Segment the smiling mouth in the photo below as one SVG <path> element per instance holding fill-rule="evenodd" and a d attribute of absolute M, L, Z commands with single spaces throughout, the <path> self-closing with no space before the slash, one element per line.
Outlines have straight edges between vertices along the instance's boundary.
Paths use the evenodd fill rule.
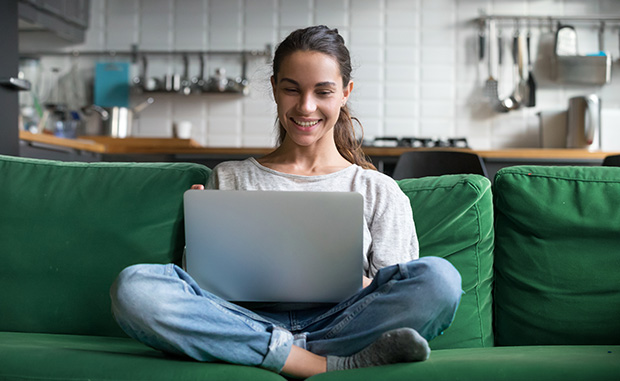
<path fill-rule="evenodd" d="M 320 119 L 318 120 L 306 122 L 301 121 L 291 118 L 292 121 L 296 124 L 301 127 L 307 128 L 312 127 L 320 122 Z"/>

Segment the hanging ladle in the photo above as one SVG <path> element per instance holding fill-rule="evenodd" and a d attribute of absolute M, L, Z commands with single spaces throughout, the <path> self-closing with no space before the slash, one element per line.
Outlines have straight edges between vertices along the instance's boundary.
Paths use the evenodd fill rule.
<path fill-rule="evenodd" d="M 508 111 L 517 109 L 521 106 L 522 98 L 520 87 L 521 77 L 520 71 L 521 51 L 519 41 L 520 33 L 517 19 L 515 32 L 513 38 L 512 54 L 513 58 L 513 77 L 514 89 L 511 95 L 500 102 L 501 107 Z"/>

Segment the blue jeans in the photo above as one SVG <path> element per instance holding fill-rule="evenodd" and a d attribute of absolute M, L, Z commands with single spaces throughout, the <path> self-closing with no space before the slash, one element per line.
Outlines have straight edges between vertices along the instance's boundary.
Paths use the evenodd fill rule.
<path fill-rule="evenodd" d="M 128 335 L 149 346 L 168 353 L 187 356 L 199 361 L 219 361 L 261 367 L 280 373 L 293 344 L 319 355 L 332 355 L 347 356 L 358 352 L 376 340 L 382 333 L 396 328 L 412 327 L 429 341 L 440 334 L 451 324 L 462 294 L 460 274 L 448 261 L 437 257 L 425 257 L 418 260 L 386 267 L 378 272 L 370 285 L 348 299 L 334 306 L 294 311 L 270 311 L 250 310 L 226 301 L 200 288 L 188 274 L 175 265 L 136 265 L 123 270 L 111 288 L 112 310 L 119 325 Z"/>

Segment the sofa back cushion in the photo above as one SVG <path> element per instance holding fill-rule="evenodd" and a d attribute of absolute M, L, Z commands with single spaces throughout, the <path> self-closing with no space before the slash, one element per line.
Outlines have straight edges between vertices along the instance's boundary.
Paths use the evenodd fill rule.
<path fill-rule="evenodd" d="M 602 167 L 549 167 L 523 166 L 501 169 L 495 177 L 496 235 L 495 264 L 496 278 L 495 297 L 496 345 L 595 344 L 620 344 L 620 168 Z"/>
<path fill-rule="evenodd" d="M 399 184 L 404 193 L 410 198 L 420 245 L 420 256 L 438 256 L 447 259 L 458 269 L 462 277 L 462 287 L 464 292 L 452 326 L 429 344 L 434 349 L 469 347 L 484 347 L 493 346 L 492 321 L 492 295 L 493 239 L 493 207 L 490 181 L 484 177 L 476 175 L 447 175 L 447 176 L 400 180 Z"/>
<path fill-rule="evenodd" d="M 110 309 L 109 286 L 124 267 L 137 263 L 155 263 L 180 262 L 184 246 L 182 200 L 183 192 L 196 183 L 205 183 L 210 172 L 208 168 L 196 164 L 180 163 L 159 164 L 155 163 L 67 163 L 0 156 L 0 331 L 12 331 L 119 336 L 123 335 L 111 316 Z"/>

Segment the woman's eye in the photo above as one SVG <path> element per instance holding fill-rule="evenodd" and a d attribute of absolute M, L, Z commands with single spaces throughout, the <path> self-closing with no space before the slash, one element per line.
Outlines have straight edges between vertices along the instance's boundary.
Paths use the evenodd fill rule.
<path fill-rule="evenodd" d="M 323 90 L 325 91 L 319 91 L 318 94 L 322 96 L 328 96 L 332 94 L 334 92 L 327 90 Z"/>
<path fill-rule="evenodd" d="M 297 91 L 297 89 L 295 88 L 285 88 L 284 91 L 288 93 L 296 93 Z"/>

